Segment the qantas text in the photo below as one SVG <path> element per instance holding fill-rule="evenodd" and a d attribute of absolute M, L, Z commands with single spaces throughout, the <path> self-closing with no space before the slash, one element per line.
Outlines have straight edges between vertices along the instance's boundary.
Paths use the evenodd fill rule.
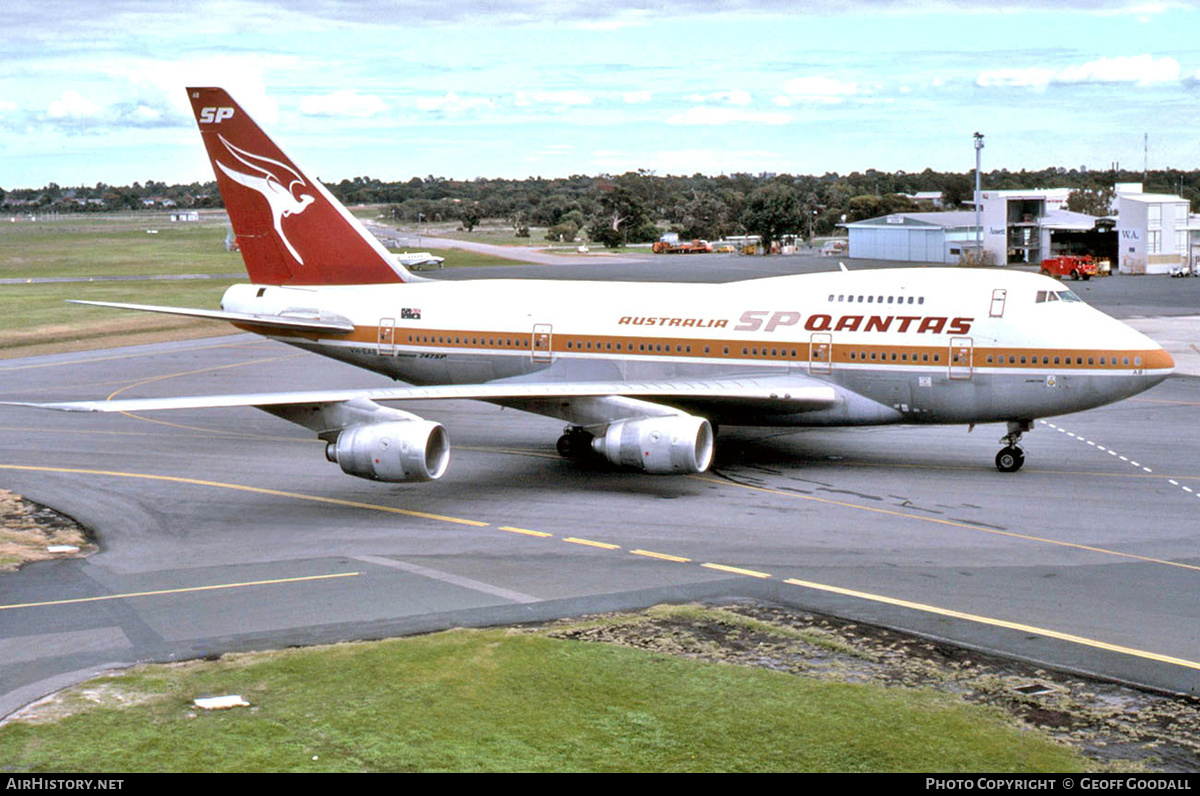
<path fill-rule="evenodd" d="M 967 335 L 975 318 L 958 317 L 952 318 L 936 316 L 884 316 L 844 315 L 836 317 L 826 314 L 813 314 L 805 320 L 802 328 L 814 332 L 829 332 L 846 331 L 916 333 Z M 801 313 L 793 311 L 759 311 L 745 311 L 740 318 L 740 324 L 733 327 L 733 331 L 754 332 L 758 331 L 773 332 L 782 327 L 798 326 L 802 318 Z"/>
<path fill-rule="evenodd" d="M 732 331 L 772 333 L 781 328 L 798 326 L 803 319 L 802 329 L 812 332 L 885 332 L 965 335 L 970 332 L 974 319 L 970 317 L 914 316 L 843 315 L 813 314 L 804 319 L 801 313 L 794 311 L 773 311 L 762 310 L 742 312 L 738 325 L 732 327 Z M 726 328 L 730 322 L 724 319 L 668 317 L 622 316 L 617 324 L 624 325 L 706 328 Z"/>

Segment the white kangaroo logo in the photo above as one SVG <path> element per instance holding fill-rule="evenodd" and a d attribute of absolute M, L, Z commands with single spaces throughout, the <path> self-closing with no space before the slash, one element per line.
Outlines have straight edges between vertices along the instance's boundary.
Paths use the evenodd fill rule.
<path fill-rule="evenodd" d="M 214 159 L 218 167 L 234 181 L 262 195 L 268 203 L 272 214 L 275 231 L 298 263 L 303 266 L 304 260 L 292 245 L 283 231 L 281 223 L 284 217 L 302 213 L 315 199 L 313 195 L 302 193 L 297 197 L 294 193 L 297 187 L 306 188 L 307 184 L 299 173 L 285 164 L 275 160 L 247 152 L 233 145 L 223 137 L 219 136 L 222 143 L 233 157 L 257 174 L 249 174 L 236 171 Z"/>

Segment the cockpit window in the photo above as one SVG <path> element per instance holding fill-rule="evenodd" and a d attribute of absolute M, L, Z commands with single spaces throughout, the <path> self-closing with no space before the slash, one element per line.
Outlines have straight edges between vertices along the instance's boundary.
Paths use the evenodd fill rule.
<path fill-rule="evenodd" d="M 1055 301 L 1080 302 L 1083 300 L 1070 290 L 1066 289 L 1057 291 L 1045 290 L 1038 290 L 1036 296 L 1036 303 L 1042 303 Z"/>

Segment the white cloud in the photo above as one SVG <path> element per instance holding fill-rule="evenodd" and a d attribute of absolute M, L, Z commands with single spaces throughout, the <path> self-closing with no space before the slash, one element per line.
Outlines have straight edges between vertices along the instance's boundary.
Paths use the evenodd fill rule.
<path fill-rule="evenodd" d="M 479 97 L 474 98 L 462 97 L 455 92 L 451 91 L 440 97 L 429 97 L 417 98 L 416 103 L 418 108 L 425 111 L 441 112 L 451 115 L 460 115 L 478 109 L 491 109 L 496 106 L 490 99 Z"/>
<path fill-rule="evenodd" d="M 298 107 L 301 113 L 308 116 L 331 117 L 367 118 L 384 113 L 388 107 L 379 97 L 372 95 L 362 95 L 350 90 L 341 90 L 325 95 L 310 95 L 301 100 Z"/>
<path fill-rule="evenodd" d="M 646 90 L 628 92 L 623 95 L 623 101 L 627 104 L 644 104 L 652 101 L 652 93 Z"/>
<path fill-rule="evenodd" d="M 262 126 L 275 125 L 280 118 L 277 89 L 268 89 L 268 74 L 295 74 L 302 63 L 296 56 L 265 53 L 250 56 L 228 55 L 220 58 L 198 57 L 177 61 L 166 57 L 145 57 L 111 58 L 101 64 L 100 69 L 119 86 L 120 93 L 136 96 L 139 103 L 165 111 L 164 116 L 173 116 L 176 120 L 191 123 L 192 111 L 184 86 L 219 86 L 227 90 L 233 99 Z"/>
<path fill-rule="evenodd" d="M 132 122 L 138 125 L 143 125 L 147 126 L 157 124 L 163 120 L 164 114 L 159 110 L 144 104 L 138 104 L 130 113 L 128 118 Z"/>
<path fill-rule="evenodd" d="M 640 27 L 653 23 L 655 17 L 651 12 L 641 8 L 627 9 L 617 9 L 614 16 L 604 16 L 607 10 L 600 6 L 601 14 L 594 18 L 581 18 L 574 21 L 574 26 L 580 29 L 595 31 L 612 31 L 635 27 Z M 559 5 L 555 3 L 547 6 L 543 9 L 543 13 L 547 12 L 552 15 Z"/>
<path fill-rule="evenodd" d="M 693 94 L 688 97 L 689 101 L 696 102 L 715 102 L 741 106 L 749 105 L 752 100 L 751 95 L 745 90 L 734 90 L 713 92 L 708 94 Z"/>
<path fill-rule="evenodd" d="M 1120 3 L 1112 8 L 1096 10 L 1100 16 L 1125 16 L 1134 15 L 1140 23 L 1147 23 L 1153 21 L 1155 17 L 1172 10 L 1183 9 L 1187 10 L 1189 7 L 1186 1 L 1174 0 L 1151 0 L 1147 2 L 1126 4 Z"/>
<path fill-rule="evenodd" d="M 1130 83 L 1142 86 L 1160 83 L 1178 82 L 1181 77 L 1181 68 L 1175 59 L 1168 57 L 1156 59 L 1149 55 L 1103 58 L 1055 70 L 1043 67 L 1035 67 L 989 70 L 979 73 L 975 83 L 981 87 L 1011 87 L 1043 90 L 1053 84 L 1099 84 Z"/>
<path fill-rule="evenodd" d="M 986 70 L 978 75 L 976 81 L 977 85 L 984 88 L 1005 87 L 1043 89 L 1053 80 L 1054 74 L 1053 70 L 1036 67 L 1027 68 L 1011 68 L 991 70 Z"/>
<path fill-rule="evenodd" d="M 80 119 L 95 119 L 101 115 L 101 109 L 93 103 L 74 90 L 66 90 L 58 99 L 51 102 L 46 110 L 49 118 L 57 120 Z"/>
<path fill-rule="evenodd" d="M 749 111 L 726 107 L 693 107 L 681 113 L 674 114 L 667 119 L 668 123 L 675 125 L 704 126 L 713 126 L 738 123 L 750 123 L 772 125 L 783 125 L 788 123 L 791 119 L 788 113 Z"/>
<path fill-rule="evenodd" d="M 540 90 L 532 92 L 517 91 L 515 95 L 515 104 L 520 107 L 526 107 L 536 104 L 563 106 L 577 106 L 590 105 L 592 101 L 590 95 L 580 91 L 571 90 L 553 91 Z"/>
<path fill-rule="evenodd" d="M 1112 83 L 1129 82 L 1144 86 L 1154 83 L 1177 82 L 1180 78 L 1181 70 L 1177 61 L 1169 56 L 1155 60 L 1150 54 L 1130 57 L 1103 58 L 1080 65 L 1064 69 L 1058 76 L 1056 82 L 1071 83 Z"/>
<path fill-rule="evenodd" d="M 774 103 L 779 106 L 786 107 L 796 103 L 841 103 L 845 97 L 860 94 L 860 88 L 857 83 L 824 76 L 803 76 L 786 81 L 783 88 L 784 94 L 775 98 Z"/>

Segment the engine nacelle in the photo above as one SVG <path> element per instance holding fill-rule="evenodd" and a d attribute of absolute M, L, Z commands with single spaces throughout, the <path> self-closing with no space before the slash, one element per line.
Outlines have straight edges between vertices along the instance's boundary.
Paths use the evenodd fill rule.
<path fill-rule="evenodd" d="M 707 469 L 712 460 L 714 445 L 714 436 L 711 425 L 706 419 L 690 415 L 676 415 L 614 422 L 610 425 L 604 435 L 593 440 L 593 449 L 615 465 L 637 468 L 655 474 L 700 473 Z"/>
<path fill-rule="evenodd" d="M 336 441 L 327 444 L 326 457 L 331 461 L 338 463 L 344 472 L 357 477 L 386 482 L 425 481 L 439 479 L 448 466 L 450 447 L 447 433 L 440 423 L 416 419 L 411 420 L 351 425 L 341 431 Z"/>

